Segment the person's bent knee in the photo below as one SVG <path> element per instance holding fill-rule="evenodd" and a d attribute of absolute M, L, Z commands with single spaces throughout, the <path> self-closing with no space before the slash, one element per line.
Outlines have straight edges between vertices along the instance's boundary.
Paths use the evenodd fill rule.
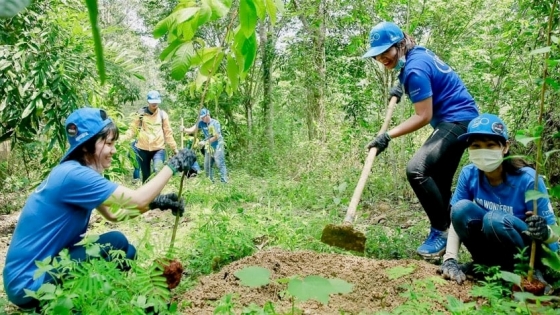
<path fill-rule="evenodd" d="M 122 232 L 118 231 L 111 231 L 100 235 L 98 242 L 102 245 L 109 245 L 112 249 L 117 250 L 122 250 L 126 252 L 127 251 L 130 244 L 127 238 Z"/>
<path fill-rule="evenodd" d="M 406 174 L 409 181 L 418 180 L 419 180 L 425 177 L 425 168 L 422 163 L 421 163 L 413 158 L 413 159 L 408 162 L 406 169 Z"/>
<path fill-rule="evenodd" d="M 464 221 L 464 219 L 471 211 L 471 207 L 476 206 L 472 201 L 464 199 L 465 200 L 460 200 L 454 204 L 451 208 L 451 221 L 454 222 L 460 222 Z"/>
<path fill-rule="evenodd" d="M 490 236 L 494 236 L 502 234 L 502 231 L 508 226 L 507 217 L 505 213 L 501 211 L 490 211 L 484 215 L 483 220 L 483 231 L 485 235 Z"/>

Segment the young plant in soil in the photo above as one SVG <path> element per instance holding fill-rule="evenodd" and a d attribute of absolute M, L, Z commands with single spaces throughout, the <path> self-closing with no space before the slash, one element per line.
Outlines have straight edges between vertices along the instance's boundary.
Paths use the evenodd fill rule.
<path fill-rule="evenodd" d="M 155 262 L 163 268 L 163 275 L 166 279 L 169 290 L 176 288 L 180 283 L 182 276 L 184 270 L 182 264 L 176 259 L 167 258 L 155 260 L 157 261 Z M 181 217 L 178 215 L 176 215 L 171 237 L 170 246 L 167 256 L 170 257 L 173 255 L 173 249 L 179 222 Z M 184 179 L 186 178 L 185 173 L 182 173 L 178 195 L 181 199 L 183 189 Z"/>
<path fill-rule="evenodd" d="M 330 294 L 344 294 L 349 293 L 353 290 L 353 285 L 341 279 L 336 278 L 330 279 L 315 275 L 310 275 L 304 278 L 297 276 L 279 279 L 275 281 L 280 284 L 287 284 L 287 288 L 284 293 L 291 297 L 292 305 L 291 314 L 296 314 L 296 309 L 295 305 L 296 301 L 303 302 L 312 299 L 317 301 L 325 305 L 328 304 Z M 255 288 L 268 285 L 271 281 L 270 277 L 271 273 L 268 269 L 256 266 L 248 266 L 234 273 L 235 277 L 239 279 L 241 284 L 247 286 Z M 267 303 L 264 308 L 275 310 L 272 306 Z"/>
<path fill-rule="evenodd" d="M 534 190 L 526 191 L 525 202 L 533 201 L 533 215 L 538 215 L 537 208 L 537 199 L 549 196 L 543 196 L 543 195 L 538 189 L 538 184 L 539 168 L 545 164 L 546 160 L 543 163 L 543 145 L 542 141 L 544 129 L 543 121 L 545 98 L 547 86 L 552 83 L 557 84 L 558 82 L 548 78 L 548 69 L 549 63 L 553 60 L 549 60 L 549 53 L 552 48 L 560 44 L 558 38 L 554 36 L 554 42 L 555 46 L 552 45 L 553 35 L 553 24 L 556 8 L 559 2 L 555 1 L 551 5 L 548 20 L 548 28 L 545 32 L 546 40 L 546 47 L 539 48 L 531 52 L 531 54 L 537 54 L 544 53 L 543 60 L 543 69 L 541 85 L 540 102 L 538 121 L 536 126 L 527 130 L 520 131 L 516 135 L 516 140 L 526 146 L 534 140 L 536 149 Z M 522 277 L 517 285 L 520 290 L 525 292 L 529 292 L 536 295 L 544 294 L 545 284 L 533 277 L 537 247 L 537 243 L 533 240 L 531 247 L 530 268 L 526 278 Z M 554 253 L 546 248 L 546 245 L 543 245 L 545 256 L 542 263 L 560 272 L 560 259 L 557 253 Z M 559 150 L 555 150 L 544 153 L 547 159 L 550 155 Z M 560 195 L 556 186 L 551 192 L 554 195 Z M 556 133 L 555 137 L 560 135 Z"/>

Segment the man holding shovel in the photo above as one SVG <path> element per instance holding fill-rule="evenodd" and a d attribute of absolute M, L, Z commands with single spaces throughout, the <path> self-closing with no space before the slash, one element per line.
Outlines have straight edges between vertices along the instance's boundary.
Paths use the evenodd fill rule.
<path fill-rule="evenodd" d="M 181 127 L 181 131 L 190 134 L 195 134 L 200 128 L 204 135 L 204 140 L 197 144 L 205 149 L 204 169 L 206 174 L 212 182 L 214 182 L 213 175 L 213 167 L 215 163 L 220 171 L 220 178 L 222 183 L 227 183 L 227 171 L 225 163 L 225 144 L 221 132 L 221 126 L 218 120 L 211 118 L 209 109 L 204 108 L 200 110 L 199 121 L 190 128 Z"/>
<path fill-rule="evenodd" d="M 389 97 L 397 97 L 398 102 L 405 91 L 414 106 L 415 114 L 395 127 L 373 139 L 368 148 L 377 148 L 377 154 L 384 151 L 392 139 L 411 133 L 429 124 L 435 129 L 408 163 L 406 171 L 408 180 L 416 195 L 429 218 L 431 227 L 427 238 L 417 251 L 426 261 L 438 260 L 445 251 L 447 239 L 447 231 L 450 224 L 450 201 L 452 180 L 466 146 L 456 138 L 465 133 L 469 122 L 478 116 L 478 110 L 474 100 L 457 74 L 431 51 L 416 44 L 413 38 L 403 32 L 396 24 L 389 22 L 382 22 L 373 27 L 370 33 L 370 48 L 363 58 L 373 58 L 387 69 L 391 69 L 398 72 L 399 84 L 391 89 Z"/>

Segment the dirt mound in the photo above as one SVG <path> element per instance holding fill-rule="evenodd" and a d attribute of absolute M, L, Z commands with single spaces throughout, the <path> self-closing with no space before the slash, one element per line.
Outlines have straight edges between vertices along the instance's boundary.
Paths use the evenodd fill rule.
<path fill-rule="evenodd" d="M 292 301 L 287 297 L 282 297 L 281 291 L 286 290 L 286 284 L 271 283 L 260 288 L 252 288 L 241 285 L 234 275 L 235 272 L 248 266 L 260 266 L 270 270 L 272 280 L 290 277 L 297 275 L 301 276 L 316 275 L 328 278 L 340 278 L 354 285 L 352 293 L 342 295 L 331 295 L 328 306 L 312 300 L 295 304 L 305 314 L 339 314 L 343 311 L 350 314 L 370 313 L 382 310 L 390 311 L 405 302 L 405 298 L 400 295 L 407 290 L 404 286 L 413 284 L 415 280 L 430 278 L 436 276 L 437 266 L 418 260 L 379 260 L 335 254 L 323 254 L 309 251 L 289 252 L 277 249 L 261 252 L 233 263 L 225 267 L 218 273 L 200 278 L 199 284 L 183 296 L 182 300 L 191 302 L 191 307 L 187 310 L 187 314 L 213 314 L 216 302 L 228 293 L 235 293 L 236 313 L 240 313 L 243 307 L 253 303 L 262 306 L 268 301 L 274 302 L 276 312 L 285 312 L 290 310 Z M 452 295 L 463 301 L 468 300 L 472 283 L 468 282 L 461 286 L 449 281 L 442 284 L 436 284 L 437 294 L 446 301 L 446 295 Z M 414 265 L 414 272 L 391 280 L 387 271 L 396 267 L 410 267 Z M 440 312 L 445 310 L 444 305 L 435 305 Z"/>

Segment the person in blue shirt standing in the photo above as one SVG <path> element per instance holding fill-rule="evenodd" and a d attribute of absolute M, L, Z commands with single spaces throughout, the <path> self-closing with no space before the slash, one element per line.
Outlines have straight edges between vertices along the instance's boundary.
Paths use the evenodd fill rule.
<path fill-rule="evenodd" d="M 376 147 L 378 154 L 384 151 L 392 139 L 411 133 L 430 123 L 434 130 L 408 163 L 406 170 L 407 178 L 429 219 L 431 227 L 428 237 L 417 250 L 418 254 L 428 261 L 438 260 L 445 251 L 447 232 L 450 222 L 450 203 L 452 181 L 465 148 L 465 144 L 456 138 L 465 133 L 469 122 L 478 116 L 478 110 L 473 98 L 455 71 L 431 51 L 416 44 L 413 38 L 406 34 L 396 25 L 390 22 L 382 22 L 373 27 L 370 33 L 370 48 L 363 58 L 373 58 L 387 69 L 391 69 L 398 72 L 399 84 L 391 89 L 389 97 L 396 97 L 399 102 L 404 91 L 414 105 L 415 114 L 383 134 L 378 136 L 368 145 L 369 149 Z"/>
<path fill-rule="evenodd" d="M 103 110 L 95 108 L 82 108 L 75 111 L 65 121 L 66 133 L 70 146 L 60 162 L 27 199 L 18 221 L 7 252 L 3 275 L 3 284 L 9 301 L 22 308 L 35 308 L 39 306 L 39 301 L 26 295 L 25 290 L 37 291 L 42 284 L 56 282 L 51 273 L 36 274 L 38 267 L 35 261 L 42 261 L 49 257 L 54 258 L 63 250 L 68 250 L 68 257 L 78 262 L 90 259 L 85 247 L 77 244 L 83 239 L 87 229 L 91 213 L 95 209 L 108 220 L 113 222 L 137 216 L 151 209 L 171 210 L 173 214 L 181 216 L 184 211 L 184 203 L 175 193 L 160 195 L 160 193 L 173 174 L 189 172 L 197 156 L 190 150 L 181 150 L 149 181 L 134 190 L 110 181 L 103 176 L 103 172 L 111 167 L 112 155 L 116 152 L 115 144 L 119 136 L 119 129 Z M 136 259 L 136 249 L 120 231 L 112 231 L 100 235 L 96 242 L 101 250 L 100 257 L 107 260 L 114 258 L 108 253 L 112 250 L 121 250 L 127 259 Z M 114 208 L 120 209 L 114 212 Z"/>
<path fill-rule="evenodd" d="M 451 203 L 452 207 L 451 216 L 452 225 L 450 229 L 444 261 L 439 271 L 445 278 L 454 280 L 460 284 L 466 279 L 465 273 L 471 273 L 473 263 L 489 266 L 499 266 L 504 270 L 512 271 L 514 266 L 514 256 L 519 250 L 531 244 L 532 240 L 546 244 L 553 252 L 558 250 L 558 237 L 549 226 L 555 225 L 556 221 L 550 200 L 546 197 L 542 197 L 537 200 L 537 214 L 533 215 L 533 201 L 525 201 L 525 193 L 535 189 L 535 170 L 527 165 L 523 160 L 510 157 L 507 127 L 499 117 L 491 114 L 483 114 L 471 121 L 468 127 L 468 132 L 460 136 L 458 140 L 467 144 L 470 163 L 462 169 Z M 458 252 L 461 241 L 472 255 L 473 262 L 462 265 L 458 265 Z M 547 196 L 547 189 L 542 178 L 538 176 L 538 190 Z"/>
<path fill-rule="evenodd" d="M 227 171 L 225 161 L 225 144 L 222 136 L 220 123 L 218 120 L 211 118 L 209 109 L 204 108 L 200 110 L 199 121 L 190 128 L 186 128 L 182 127 L 182 131 L 188 134 L 195 134 L 200 128 L 204 135 L 204 140 L 199 142 L 198 146 L 205 148 L 204 170 L 212 182 L 214 182 L 213 175 L 213 167 L 216 163 L 220 173 L 220 178 L 222 183 L 227 183 Z"/>

